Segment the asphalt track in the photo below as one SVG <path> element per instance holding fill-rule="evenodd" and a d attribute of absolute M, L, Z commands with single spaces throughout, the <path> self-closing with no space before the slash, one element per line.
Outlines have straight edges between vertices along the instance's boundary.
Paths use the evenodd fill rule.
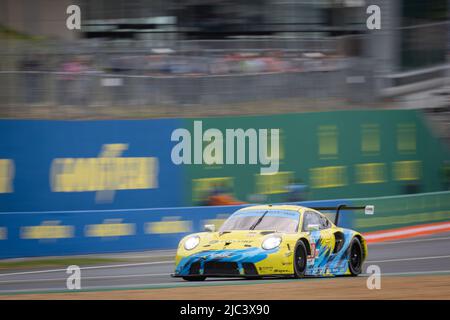
<path fill-rule="evenodd" d="M 383 275 L 417 275 L 450 274 L 450 232 L 401 240 L 369 244 L 369 256 L 364 266 L 364 272 L 370 264 L 379 266 Z M 282 279 L 264 280 L 217 279 L 207 279 L 206 281 L 193 283 L 184 281 L 178 278 L 171 278 L 170 274 L 174 268 L 173 259 L 165 257 L 158 261 L 114 264 L 98 266 L 81 267 L 81 290 L 139 289 L 148 288 L 170 288 L 196 285 L 201 286 L 255 283 L 253 281 L 260 281 L 265 283 L 286 281 Z M 16 271 L 10 270 L 0 273 L 0 295 L 19 293 L 58 292 L 68 291 L 66 287 L 67 274 L 65 269 L 56 269 L 46 270 L 38 269 L 36 270 Z"/>

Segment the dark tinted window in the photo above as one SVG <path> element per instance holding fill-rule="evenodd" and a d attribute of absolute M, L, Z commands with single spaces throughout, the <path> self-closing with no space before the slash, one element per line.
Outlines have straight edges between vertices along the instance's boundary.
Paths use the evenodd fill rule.
<path fill-rule="evenodd" d="M 320 229 L 323 230 L 321 229 L 326 229 L 331 227 L 331 223 L 330 222 L 326 217 L 321 215 L 320 218 Z"/>
<path fill-rule="evenodd" d="M 326 229 L 331 227 L 331 224 L 327 218 L 315 212 L 310 211 L 306 211 L 308 212 L 305 212 L 304 217 L 302 231 L 307 231 L 307 226 L 311 224 L 313 224 L 318 225 L 320 230 Z"/>
<path fill-rule="evenodd" d="M 308 211 L 304 213 L 304 215 L 302 231 L 307 231 L 307 226 L 312 224 L 317 225 L 320 227 L 320 217 L 317 213 L 310 211 Z"/>
<path fill-rule="evenodd" d="M 297 211 L 287 210 L 252 210 L 246 209 L 238 211 L 226 220 L 219 230 L 219 232 L 237 230 L 251 230 L 252 226 L 256 230 L 267 230 L 291 233 L 297 232 L 297 228 L 299 224 L 299 214 Z M 260 222 L 259 219 L 263 216 L 264 216 Z M 255 227 L 255 225 L 259 220 L 259 222 Z"/>

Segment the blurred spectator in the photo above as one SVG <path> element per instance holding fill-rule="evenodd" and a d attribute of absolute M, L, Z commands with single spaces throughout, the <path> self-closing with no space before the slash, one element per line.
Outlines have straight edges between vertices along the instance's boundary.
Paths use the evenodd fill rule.
<path fill-rule="evenodd" d="M 118 75 L 181 75 L 234 74 L 299 71 L 316 71 L 333 68 L 336 64 L 337 58 L 332 58 L 318 52 L 305 54 L 279 51 L 247 52 L 233 52 L 225 51 L 217 53 L 195 51 L 176 52 L 172 50 L 162 53 L 156 50 L 157 53 L 135 54 L 128 54 L 124 53 L 107 55 L 98 66 L 94 66 L 90 57 L 81 55 L 73 58 L 63 63 L 62 71 L 71 75 L 62 78 L 69 81 L 74 79 L 74 75 L 83 71 L 76 71 L 88 66 L 92 68 L 103 68 L 105 72 Z M 31 56 L 26 56 L 21 63 L 21 71 L 41 71 L 42 62 Z"/>
<path fill-rule="evenodd" d="M 22 61 L 20 61 L 20 71 L 24 72 L 23 75 L 24 84 L 23 87 L 26 92 L 25 95 L 25 103 L 30 104 L 37 104 L 42 102 L 43 96 L 43 90 L 44 76 L 42 68 L 43 64 L 40 56 L 26 55 Z"/>
<path fill-rule="evenodd" d="M 290 183 L 286 186 L 287 194 L 287 201 L 290 202 L 296 202 L 308 200 L 307 199 L 308 186 L 304 183 L 303 183 L 301 179 L 291 179 Z"/>
<path fill-rule="evenodd" d="M 252 49 L 235 51 L 227 49 L 212 50 L 185 48 L 179 51 L 167 48 L 157 48 L 133 51 L 133 47 L 115 51 L 109 48 L 96 54 L 96 60 L 93 59 L 92 53 L 83 53 L 63 57 L 62 62 L 57 53 L 45 57 L 27 54 L 24 59 L 14 65 L 19 66 L 24 83 L 22 87 L 28 89 L 16 93 L 25 104 L 41 104 L 44 100 L 58 105 L 87 106 L 94 104 L 98 106 L 144 106 L 152 104 L 164 105 L 179 104 L 191 105 L 205 103 L 223 103 L 222 101 L 248 100 L 251 93 L 246 91 L 238 98 L 234 98 L 234 92 L 241 92 L 227 78 L 212 81 L 228 83 L 227 90 L 211 86 L 213 90 L 209 90 L 209 83 L 200 79 L 195 81 L 200 86 L 190 88 L 189 81 L 180 78 L 214 75 L 236 75 L 268 73 L 313 72 L 336 67 L 337 56 L 332 57 L 321 53 L 304 54 L 300 51 L 294 51 L 267 49 Z M 43 69 L 43 61 L 48 61 L 47 66 L 59 61 L 56 74 Z M 281 95 L 275 88 L 278 82 L 273 84 L 275 97 Z M 84 47 L 76 52 L 92 52 Z M 51 85 L 56 78 L 56 86 Z M 62 50 L 63 56 L 68 50 Z M 243 77 L 237 81 L 244 81 Z"/>
<path fill-rule="evenodd" d="M 75 57 L 67 61 L 62 64 L 61 91 L 63 94 L 62 99 L 64 105 L 81 105 L 85 94 L 86 84 L 86 77 L 82 77 L 87 70 L 87 66 L 86 66 L 82 57 Z"/>
<path fill-rule="evenodd" d="M 232 205 L 237 205 L 244 204 L 244 202 L 242 202 L 234 198 L 231 194 L 231 190 L 229 190 L 229 188 L 222 184 L 216 184 L 210 191 L 209 195 L 208 195 L 204 205 L 209 206 Z"/>
<path fill-rule="evenodd" d="M 80 105 L 85 106 L 89 106 L 90 104 L 91 97 L 93 93 L 93 89 L 95 82 L 97 78 L 95 76 L 98 72 L 94 65 L 92 57 L 86 56 L 81 58 L 81 72 L 78 87 L 80 94 L 79 100 Z"/>
<path fill-rule="evenodd" d="M 118 84 L 112 87 L 113 89 L 111 93 L 117 103 L 123 103 L 127 102 L 130 97 L 130 93 L 127 89 L 127 85 L 131 83 L 133 80 L 126 76 L 133 74 L 135 70 L 133 63 L 136 59 L 136 57 L 128 55 L 114 56 L 110 61 L 110 72 L 116 77 L 112 79 Z"/>

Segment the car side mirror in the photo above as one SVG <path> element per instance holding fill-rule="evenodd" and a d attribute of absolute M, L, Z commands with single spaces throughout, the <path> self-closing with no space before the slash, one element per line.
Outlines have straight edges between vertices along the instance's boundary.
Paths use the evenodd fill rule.
<path fill-rule="evenodd" d="M 373 215 L 374 213 L 374 206 L 372 205 L 366 205 L 365 208 L 365 215 Z"/>
<path fill-rule="evenodd" d="M 215 228 L 216 229 L 214 224 L 206 224 L 208 225 L 204 225 L 204 230 L 207 232 L 215 232 Z"/>
<path fill-rule="evenodd" d="M 317 231 L 319 230 L 319 225 L 317 224 L 311 224 L 307 225 L 307 230 L 308 232 Z"/>

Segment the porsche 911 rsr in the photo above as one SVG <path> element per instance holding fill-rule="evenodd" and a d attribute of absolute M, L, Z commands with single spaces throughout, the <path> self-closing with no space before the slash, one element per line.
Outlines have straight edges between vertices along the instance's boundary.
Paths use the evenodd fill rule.
<path fill-rule="evenodd" d="M 363 236 L 355 231 L 339 227 L 318 210 L 328 210 L 332 208 L 311 208 L 289 205 L 259 205 L 242 208 L 230 216 L 216 232 L 213 224 L 205 226 L 206 232 L 196 233 L 185 237 L 180 241 L 177 251 L 174 277 L 181 277 L 186 280 L 203 280 L 208 277 L 241 277 L 250 278 L 273 277 L 291 277 L 349 275 L 356 276 L 361 273 L 362 265 L 368 254 L 366 242 Z M 365 209 L 367 214 L 373 214 L 373 206 L 359 207 L 349 207 L 342 205 L 337 208 L 336 219 L 338 218 L 340 209 Z"/>

